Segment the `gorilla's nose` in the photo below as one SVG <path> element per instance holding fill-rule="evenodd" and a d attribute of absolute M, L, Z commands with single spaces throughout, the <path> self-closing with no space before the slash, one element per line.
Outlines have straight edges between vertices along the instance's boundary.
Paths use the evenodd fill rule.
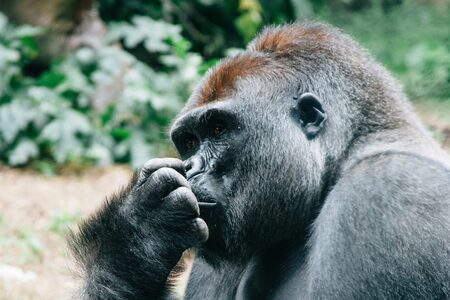
<path fill-rule="evenodd" d="M 204 159 L 200 156 L 194 156 L 185 161 L 185 164 L 186 176 L 188 180 L 201 173 L 204 172 L 204 164 L 205 166 Z"/>

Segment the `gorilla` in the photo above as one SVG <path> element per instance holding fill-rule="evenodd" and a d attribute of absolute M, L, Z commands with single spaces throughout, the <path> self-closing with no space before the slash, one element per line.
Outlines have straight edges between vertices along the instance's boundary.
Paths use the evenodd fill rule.
<path fill-rule="evenodd" d="M 70 236 L 71 247 L 81 267 L 83 283 L 76 295 L 79 299 L 399 299 L 450 299 L 450 158 L 432 139 L 418 119 L 401 89 L 393 77 L 350 37 L 329 25 L 314 21 L 267 28 L 251 42 L 245 52 L 222 61 L 206 74 L 172 125 L 170 136 L 181 157 L 149 160 L 122 191 L 109 199 L 99 211 L 84 221 Z"/>

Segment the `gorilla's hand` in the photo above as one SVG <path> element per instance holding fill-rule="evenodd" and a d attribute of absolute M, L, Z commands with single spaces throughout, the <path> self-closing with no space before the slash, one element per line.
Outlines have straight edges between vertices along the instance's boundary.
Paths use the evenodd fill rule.
<path fill-rule="evenodd" d="M 125 214 L 140 231 L 145 236 L 156 238 L 160 238 L 171 243 L 170 247 L 178 246 L 180 249 L 184 250 L 207 240 L 208 236 L 208 229 L 206 224 L 203 220 L 199 218 L 199 207 L 196 198 L 190 188 L 189 184 L 183 175 L 185 174 L 183 162 L 177 159 L 171 158 L 165 158 L 161 159 L 152 159 L 146 163 L 140 173 L 137 181 L 130 193 L 124 204 Z"/>
<path fill-rule="evenodd" d="M 204 242 L 208 237 L 208 228 L 203 220 L 199 218 L 199 209 L 197 201 L 186 180 L 183 162 L 174 158 L 151 159 L 133 180 L 127 189 L 107 202 L 97 214 L 82 224 L 78 233 L 72 235 L 72 247 L 85 272 L 86 285 L 84 289 L 88 299 L 155 299 L 164 292 L 167 277 L 179 260 L 184 250 Z"/>

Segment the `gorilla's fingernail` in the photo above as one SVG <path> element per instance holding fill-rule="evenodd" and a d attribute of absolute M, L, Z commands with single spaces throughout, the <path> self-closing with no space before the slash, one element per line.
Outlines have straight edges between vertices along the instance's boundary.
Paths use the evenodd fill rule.
<path fill-rule="evenodd" d="M 209 231 L 208 227 L 206 223 L 203 219 L 199 218 L 196 218 L 194 221 L 196 224 L 197 229 L 199 238 L 199 241 L 202 243 L 206 242 L 209 236 Z"/>

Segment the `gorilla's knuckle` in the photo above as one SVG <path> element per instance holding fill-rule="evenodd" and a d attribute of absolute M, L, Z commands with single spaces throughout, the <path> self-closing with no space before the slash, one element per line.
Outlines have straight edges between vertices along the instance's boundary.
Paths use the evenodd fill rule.
<path fill-rule="evenodd" d="M 193 216 L 197 216 L 200 214 L 198 204 L 195 196 L 191 190 L 187 187 L 182 186 L 176 189 L 169 194 L 164 200 L 167 201 L 172 201 L 171 205 L 178 207 L 181 209 L 191 213 Z"/>
<path fill-rule="evenodd" d="M 195 197 L 191 189 L 185 186 L 182 186 L 178 188 L 173 192 L 180 196 L 180 198 L 185 199 L 190 199 L 195 198 Z"/>
<path fill-rule="evenodd" d="M 167 167 L 162 167 L 153 173 L 150 177 L 150 179 L 160 184 L 163 183 L 172 183 L 180 179 L 178 177 L 182 175 L 178 173 L 178 172 L 171 168 Z"/>
<path fill-rule="evenodd" d="M 179 170 L 183 170 L 184 166 L 182 161 L 178 159 L 174 158 L 155 158 L 146 162 L 141 170 L 141 172 L 144 176 L 148 176 L 152 173 L 160 169 L 165 168 L 174 168 Z"/>
<path fill-rule="evenodd" d="M 144 163 L 143 169 L 149 169 L 155 167 L 153 166 L 161 165 L 165 159 L 163 158 L 155 158 L 151 159 Z"/>

